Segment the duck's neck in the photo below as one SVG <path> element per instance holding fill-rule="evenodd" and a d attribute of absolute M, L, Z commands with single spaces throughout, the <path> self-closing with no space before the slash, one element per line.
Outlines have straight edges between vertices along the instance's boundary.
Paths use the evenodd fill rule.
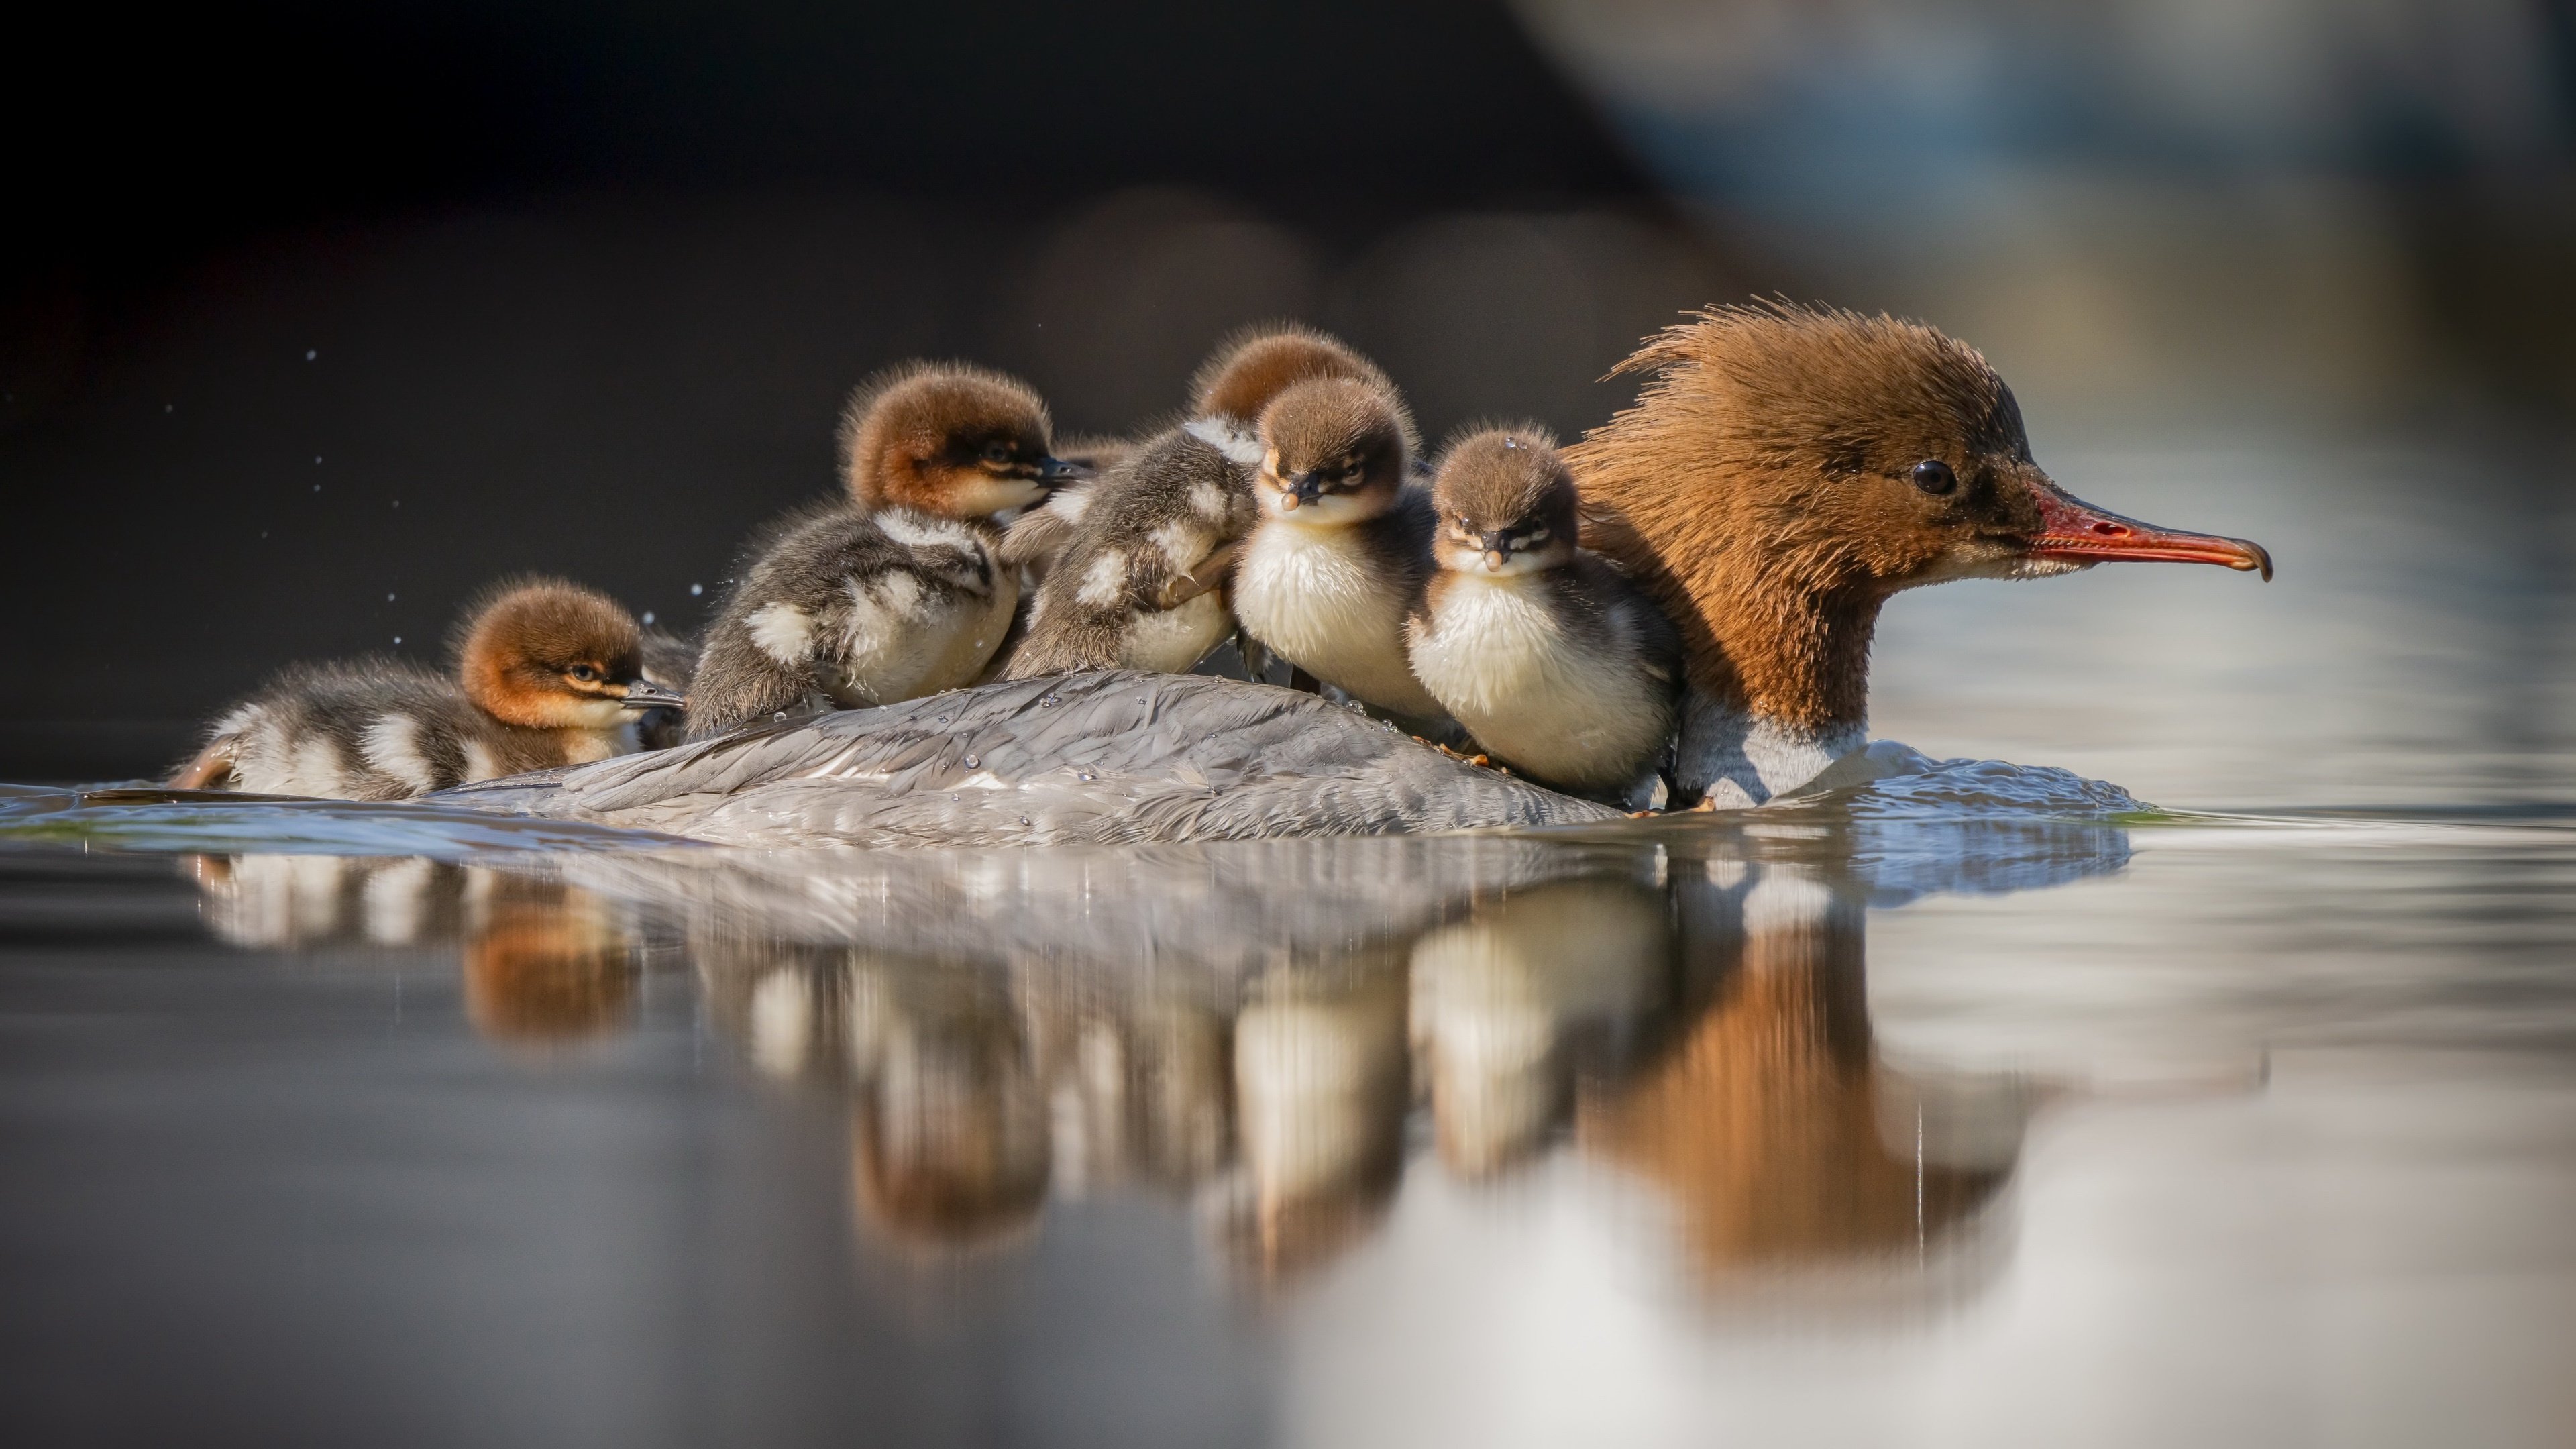
<path fill-rule="evenodd" d="M 1783 546 L 1753 519 L 1713 516 L 1677 508 L 1668 488 L 1622 514 L 1598 517 L 1587 525 L 1586 543 L 1611 557 L 1654 596 L 1684 636 L 1688 689 L 1676 759 L 1676 793 L 1725 807 L 1760 804 L 1800 787 L 1867 742 L 1867 676 L 1871 640 L 1885 591 L 1850 581 L 1849 564 L 1829 551 Z"/>

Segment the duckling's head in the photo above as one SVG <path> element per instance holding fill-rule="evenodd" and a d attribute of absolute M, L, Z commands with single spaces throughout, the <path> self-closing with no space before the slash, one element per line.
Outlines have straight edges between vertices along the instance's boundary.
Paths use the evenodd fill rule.
<path fill-rule="evenodd" d="M 1412 421 L 1402 405 L 1387 390 L 1356 379 L 1326 378 L 1297 383 L 1284 390 L 1262 411 L 1258 426 L 1264 458 L 1256 475 L 1256 491 L 1266 515 L 1285 518 L 1302 525 L 1328 527 L 1357 523 L 1383 513 L 1394 505 L 1416 443 Z"/>
<path fill-rule="evenodd" d="M 1027 385 L 1003 374 L 963 364 L 912 363 L 882 373 L 854 391 L 843 415 L 841 442 L 845 484 L 861 508 L 902 507 L 945 517 L 976 518 L 1035 503 L 1057 486 L 1089 476 L 1087 468 L 1051 456 L 1049 415 L 1043 401 Z"/>
<path fill-rule="evenodd" d="M 458 672 L 467 695 L 482 710 L 506 723 L 530 727 L 604 730 L 615 727 L 627 711 L 680 706 L 683 697 L 643 680 L 641 636 L 633 616 L 604 594 L 561 580 L 540 578 L 507 582 L 494 588 L 465 616 L 457 635 Z"/>
<path fill-rule="evenodd" d="M 1715 550 L 1718 532 L 1817 581 L 1881 592 L 1963 577 L 2038 577 L 2116 560 L 2204 562 L 2269 573 L 2269 556 L 2246 541 L 2173 531 L 2102 512 L 2066 494 L 2036 465 L 2012 390 L 1977 351 L 1922 324 L 1837 310 L 1783 305 L 1715 308 L 1661 333 L 1615 370 L 1654 373 L 1637 405 L 1571 451 L 1588 499 L 1616 508 L 1687 553 Z"/>
<path fill-rule="evenodd" d="M 1533 572 L 1560 566 L 1574 558 L 1579 530 L 1578 491 L 1570 471 L 1558 452 L 1554 436 L 1535 424 L 1473 431 L 1450 445 L 1440 463 L 1432 491 L 1441 529 L 1434 555 L 1439 567 L 1460 572 L 1498 574 Z"/>
<path fill-rule="evenodd" d="M 1223 419 L 1246 429 L 1255 426 L 1268 404 L 1296 383 L 1327 378 L 1344 378 L 1364 383 L 1396 397 L 1392 383 L 1377 366 L 1335 337 L 1295 323 L 1273 323 L 1246 328 L 1222 340 L 1192 380 L 1193 415 Z"/>

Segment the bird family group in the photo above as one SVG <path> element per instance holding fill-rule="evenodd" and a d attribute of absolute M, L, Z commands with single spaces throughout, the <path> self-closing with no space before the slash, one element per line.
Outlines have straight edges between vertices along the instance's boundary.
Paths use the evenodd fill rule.
<path fill-rule="evenodd" d="M 1298 325 L 1259 327 L 1218 345 L 1170 425 L 1129 439 L 1056 437 L 1042 399 L 1020 380 L 964 363 L 907 363 L 858 387 L 841 421 L 841 489 L 758 533 L 699 640 L 648 630 L 605 594 L 553 578 L 509 581 L 472 606 L 458 629 L 452 674 L 381 659 L 293 668 L 219 718 L 174 785 L 382 801 L 993 683 L 1111 670 L 1173 675 L 1223 664 L 1254 684 L 1277 676 L 1555 790 L 1631 807 L 1761 798 L 1863 741 L 1869 633 L 1886 596 L 1920 582 L 2061 572 L 2116 558 L 2270 566 L 2254 544 L 2145 526 L 2077 502 L 2036 469 L 2012 394 L 1975 351 L 1914 322 L 1783 304 L 1706 310 L 1654 337 L 1618 370 L 1648 375 L 1638 402 L 1570 448 L 1536 424 L 1470 426 L 1429 457 L 1394 380 L 1341 340 Z"/>

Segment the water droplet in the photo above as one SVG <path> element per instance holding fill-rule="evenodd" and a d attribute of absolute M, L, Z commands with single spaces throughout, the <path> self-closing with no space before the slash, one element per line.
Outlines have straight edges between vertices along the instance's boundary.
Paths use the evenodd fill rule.
<path fill-rule="evenodd" d="M 1091 782 L 1095 777 L 1089 772 L 1077 772 L 1076 777 L 1078 781 L 1085 782 Z"/>
<path fill-rule="evenodd" d="M 943 725 L 950 723 L 950 716 L 945 715 L 937 716 L 936 723 Z"/>
<path fill-rule="evenodd" d="M 164 410 L 166 414 L 174 412 L 175 408 L 175 404 L 165 404 Z"/>
<path fill-rule="evenodd" d="M 317 483 L 318 484 L 313 485 L 311 491 L 318 494 L 321 490 L 321 485 Z"/>
<path fill-rule="evenodd" d="M 784 711 L 780 711 L 773 714 L 773 719 L 777 721 L 783 721 L 787 719 L 787 713 Z"/>
<path fill-rule="evenodd" d="M 399 646 L 402 642 L 402 636 L 396 635 L 398 636 L 393 636 L 393 643 Z"/>
<path fill-rule="evenodd" d="M 644 612 L 641 616 L 640 622 L 649 627 L 655 623 L 656 617 L 654 612 L 649 610 Z"/>
<path fill-rule="evenodd" d="M 388 592 L 386 596 L 386 601 L 390 603 L 396 601 L 396 594 L 392 592 Z"/>
<path fill-rule="evenodd" d="M 979 768 L 981 763 L 980 756 L 975 754 L 969 754 L 963 757 L 963 765 L 967 768 L 972 769 Z"/>
<path fill-rule="evenodd" d="M 315 455 L 314 462 L 318 467 L 323 461 L 322 455 Z"/>
<path fill-rule="evenodd" d="M 698 583 L 692 583 L 689 587 L 689 592 L 693 597 L 702 595 L 703 591 L 702 585 Z"/>
<path fill-rule="evenodd" d="M 318 355 L 318 349 L 308 349 L 305 354 L 305 359 L 309 362 L 315 360 Z"/>
<path fill-rule="evenodd" d="M 1060 704 L 1060 696 L 1051 692 L 1039 700 L 1042 706 L 1051 707 Z"/>
<path fill-rule="evenodd" d="M 1023 827 L 1030 827 L 1032 824 L 1030 817 L 1022 816 L 1019 822 Z"/>

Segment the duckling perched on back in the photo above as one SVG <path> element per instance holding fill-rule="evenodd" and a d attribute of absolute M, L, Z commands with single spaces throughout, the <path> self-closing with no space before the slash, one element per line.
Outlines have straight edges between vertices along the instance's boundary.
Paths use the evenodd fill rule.
<path fill-rule="evenodd" d="M 1026 637 L 1002 675 L 1014 679 L 1079 670 L 1121 668 L 1178 673 L 1191 669 L 1233 631 L 1235 622 L 1220 591 L 1241 540 L 1258 518 L 1248 471 L 1261 454 L 1255 428 L 1263 406 L 1292 384 L 1322 378 L 1351 378 L 1392 392 L 1379 369 L 1334 338 L 1294 325 L 1260 327 L 1222 342 L 1197 376 L 1190 419 L 1145 441 L 1118 467 L 1084 489 L 1079 512 L 1034 603 Z M 1013 547 L 1040 513 L 1013 527 Z"/>
<path fill-rule="evenodd" d="M 1298 383 L 1277 394 L 1260 416 L 1261 461 L 1254 481 L 1263 516 L 1243 547 L 1234 575 L 1234 608 L 1246 632 L 1260 644 L 1322 681 L 1383 710 L 1421 722 L 1442 718 L 1442 705 L 1415 677 L 1406 659 L 1404 628 L 1428 575 L 1433 516 L 1429 495 L 1406 482 L 1416 441 L 1411 418 L 1390 390 L 1357 379 L 1331 378 Z"/>
<path fill-rule="evenodd" d="M 996 556 L 1002 533 L 994 515 L 1037 502 L 1080 471 L 1050 455 L 1049 415 L 1036 394 L 1014 378 L 968 366 L 913 364 L 860 387 L 844 415 L 843 450 L 849 498 L 791 515 L 759 550 L 710 627 L 690 697 L 689 734 L 697 739 L 801 706 L 812 695 L 844 707 L 871 707 L 970 684 L 982 674 L 1015 618 L 1018 576 Z"/>
<path fill-rule="evenodd" d="M 1527 426 L 1476 432 L 1449 447 L 1432 489 L 1440 527 L 1433 554 L 1436 569 L 1408 626 L 1409 657 L 1415 676 L 1491 755 L 1543 782 L 1584 794 L 1646 784 L 1672 730 L 1680 667 L 1679 636 L 1648 599 L 1599 557 L 1576 547 L 1580 522 L 1576 485 L 1548 432 Z"/>
<path fill-rule="evenodd" d="M 294 668 L 215 722 L 208 742 L 172 779 L 174 787 L 388 801 L 527 771 L 601 760 L 638 749 L 632 714 L 679 705 L 682 697 L 645 680 L 638 628 L 631 615 L 605 595 L 560 580 L 537 579 L 502 584 L 469 612 L 458 633 L 458 671 L 454 679 L 384 658 Z"/>

